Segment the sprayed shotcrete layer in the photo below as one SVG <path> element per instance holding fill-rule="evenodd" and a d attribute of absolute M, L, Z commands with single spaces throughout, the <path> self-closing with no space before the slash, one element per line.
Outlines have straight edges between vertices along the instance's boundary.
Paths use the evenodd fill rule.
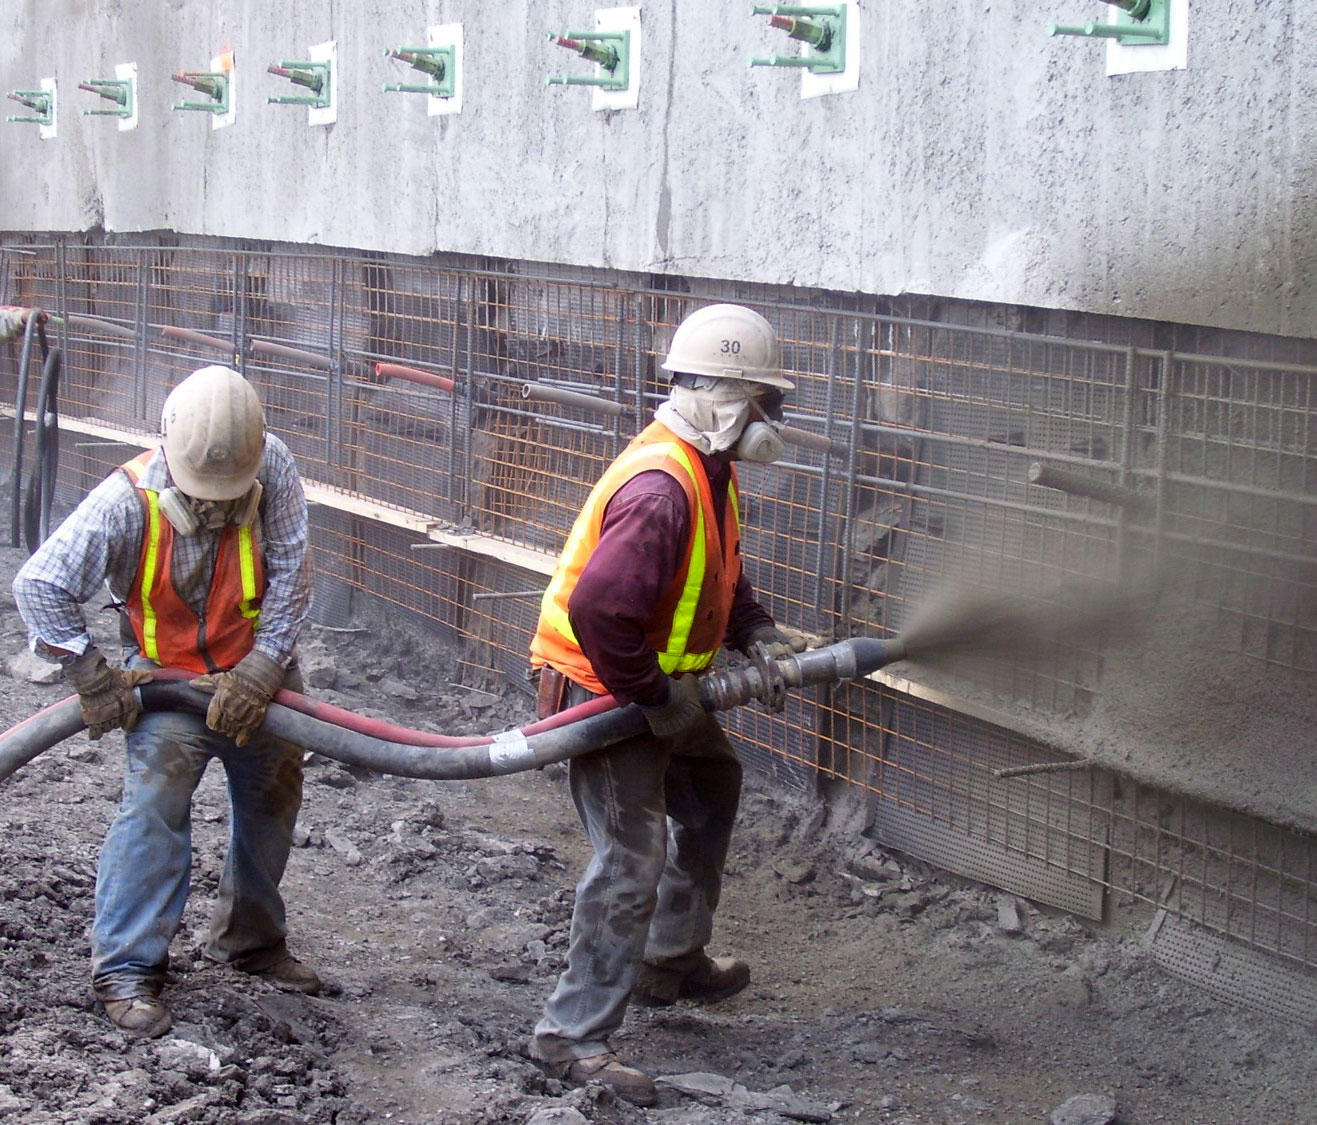
<path fill-rule="evenodd" d="M 1312 732 L 1317 730 L 1317 686 L 1311 673 L 1267 665 L 1241 653 L 1222 629 L 1217 613 L 1178 590 L 1172 575 L 1120 589 L 1096 583 L 1069 587 L 1062 598 L 1040 608 L 1038 600 L 949 588 L 927 601 L 904 634 L 913 662 L 908 675 L 973 699 L 979 671 L 995 666 L 1036 664 L 1061 645 L 1079 643 L 1099 648 L 1103 655 L 1101 689 L 1086 714 L 1051 716 L 1025 710 L 985 693 L 979 698 L 1009 713 L 1013 727 L 1050 745 L 1149 784 L 1307 831 L 1317 830 L 1317 755 Z"/>

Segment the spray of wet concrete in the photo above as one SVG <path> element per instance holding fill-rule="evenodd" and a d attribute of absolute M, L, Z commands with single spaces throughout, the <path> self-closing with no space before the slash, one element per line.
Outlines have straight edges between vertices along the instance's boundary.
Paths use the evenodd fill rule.
<path fill-rule="evenodd" d="M 1183 571 L 1164 570 L 1154 577 L 1117 586 L 1097 581 L 1077 581 L 1055 590 L 1027 595 L 958 585 L 945 587 L 914 611 L 902 636 L 909 648 L 911 678 L 987 705 L 1010 717 L 1012 727 L 1065 753 L 1113 769 L 1142 782 L 1308 831 L 1317 830 L 1317 678 L 1302 667 L 1267 661 L 1242 651 L 1238 625 L 1183 579 Z M 1058 664 L 1075 647 L 1096 654 L 1101 666 L 1095 691 L 1083 712 L 1059 715 L 1035 711 L 991 685 Z M 1258 579 L 1247 600 L 1262 602 L 1277 595 Z"/>

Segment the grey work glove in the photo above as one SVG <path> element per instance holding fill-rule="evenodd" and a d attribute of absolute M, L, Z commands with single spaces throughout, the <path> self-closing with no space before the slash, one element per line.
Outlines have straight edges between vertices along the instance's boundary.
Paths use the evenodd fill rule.
<path fill-rule="evenodd" d="M 748 655 L 758 649 L 769 659 L 775 659 L 803 651 L 807 644 L 803 637 L 787 634 L 774 625 L 766 625 L 756 628 L 749 636 L 745 650 Z"/>
<path fill-rule="evenodd" d="M 690 732 L 707 718 L 707 714 L 700 702 L 698 678 L 692 674 L 678 678 L 668 677 L 668 698 L 664 704 L 653 706 L 639 705 L 654 736 L 671 739 L 677 738 Z"/>
<path fill-rule="evenodd" d="M 137 686 L 153 679 L 152 671 L 144 669 L 110 668 L 102 651 L 91 645 L 83 654 L 64 666 L 64 676 L 79 694 L 82 717 L 89 739 L 96 740 L 117 727 L 129 732 L 134 727 L 141 712 L 141 707 L 135 690 Z"/>
<path fill-rule="evenodd" d="M 286 669 L 273 659 L 253 649 L 229 671 L 202 676 L 190 681 L 191 686 L 213 695 L 206 714 L 206 726 L 218 733 L 232 738 L 238 747 L 245 746 L 263 723 L 271 699 L 282 685 Z"/>

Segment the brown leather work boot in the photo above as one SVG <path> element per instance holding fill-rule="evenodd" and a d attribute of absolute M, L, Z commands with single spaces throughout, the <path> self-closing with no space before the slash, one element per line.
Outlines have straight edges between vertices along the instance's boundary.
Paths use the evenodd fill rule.
<path fill-rule="evenodd" d="M 657 1090 L 652 1079 L 641 1071 L 622 1063 L 613 1052 L 606 1053 L 576 1060 L 568 1065 L 563 1075 L 564 1079 L 576 1085 L 584 1085 L 590 1082 L 597 1082 L 607 1087 L 620 1098 L 638 1106 L 653 1106 L 658 1100 Z"/>
<path fill-rule="evenodd" d="M 285 991 L 296 991 L 310 995 L 319 994 L 323 984 L 314 970 L 289 953 L 285 953 L 280 959 L 269 965 L 258 969 L 244 970 L 255 976 L 265 979 Z"/>
<path fill-rule="evenodd" d="M 632 1000 L 642 1005 L 654 1007 L 668 1006 L 680 999 L 709 1004 L 724 999 L 744 989 L 750 981 L 750 969 L 746 962 L 730 957 L 711 958 L 701 952 L 663 965 L 642 964 L 632 994 Z"/>
<path fill-rule="evenodd" d="M 164 1034 L 172 1027 L 172 1017 L 162 1001 L 154 995 L 140 995 L 128 998 L 103 1000 L 102 1004 L 110 1021 L 125 1032 L 140 1038 L 154 1038 Z"/>

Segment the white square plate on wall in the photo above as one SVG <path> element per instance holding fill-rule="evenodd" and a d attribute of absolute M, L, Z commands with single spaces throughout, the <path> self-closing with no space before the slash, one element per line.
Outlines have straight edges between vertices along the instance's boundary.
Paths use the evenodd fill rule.
<path fill-rule="evenodd" d="M 802 99 L 844 92 L 852 92 L 858 90 L 860 44 L 861 40 L 860 23 L 860 14 L 857 0 L 844 0 L 846 26 L 845 45 L 846 50 L 844 68 L 840 73 L 817 74 L 803 68 L 801 72 L 801 95 Z M 807 56 L 814 50 L 805 43 L 801 51 Z"/>
<path fill-rule="evenodd" d="M 610 90 L 600 87 L 593 88 L 592 109 L 599 110 L 637 108 L 641 65 L 641 17 L 639 6 L 595 10 L 595 30 L 603 32 L 629 32 L 628 85 L 625 90 Z"/>
<path fill-rule="evenodd" d="M 43 140 L 55 139 L 57 135 L 58 112 L 57 89 L 57 82 L 55 78 L 51 77 L 41 79 L 39 84 L 41 91 L 50 94 L 50 117 L 51 123 L 47 125 L 39 125 L 39 138 Z"/>
<path fill-rule="evenodd" d="M 1108 76 L 1123 74 L 1182 69 L 1187 69 L 1188 14 L 1189 0 L 1167 0 L 1170 4 L 1168 44 L 1162 45 L 1126 45 L 1114 40 L 1107 41 L 1106 72 Z M 1119 13 L 1114 10 L 1108 16 L 1107 23 L 1118 23 Z"/>
<path fill-rule="evenodd" d="M 337 121 L 338 91 L 338 62 L 336 41 L 330 41 L 308 47 L 308 59 L 313 62 L 324 62 L 329 64 L 329 80 L 328 105 L 323 107 L 308 106 L 308 126 L 332 125 Z"/>
<path fill-rule="evenodd" d="M 227 74 L 229 105 L 228 111 L 223 114 L 212 114 L 211 126 L 213 130 L 231 126 L 236 118 L 236 72 L 235 57 L 233 51 L 226 51 L 210 60 L 210 72 Z"/>
<path fill-rule="evenodd" d="M 132 111 L 129 116 L 119 118 L 117 124 L 118 131 L 130 131 L 135 129 L 138 124 L 139 96 L 137 63 L 129 63 L 115 64 L 115 80 L 129 82 L 131 91 Z"/>
<path fill-rule="evenodd" d="M 453 95 L 447 98 L 427 96 L 427 115 L 432 116 L 462 113 L 464 69 L 462 23 L 441 24 L 427 27 L 427 45 L 431 47 L 453 47 Z"/>

